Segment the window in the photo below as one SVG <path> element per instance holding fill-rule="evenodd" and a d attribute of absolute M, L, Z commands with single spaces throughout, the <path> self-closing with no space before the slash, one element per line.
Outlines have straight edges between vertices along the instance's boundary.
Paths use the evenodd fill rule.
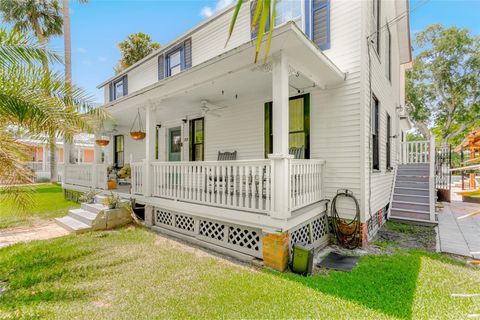
<path fill-rule="evenodd" d="M 385 57 L 385 73 L 388 80 L 391 81 L 391 72 L 392 74 L 391 67 L 391 33 L 387 23 L 386 34 L 386 40 L 385 38 L 386 43 L 385 52 L 386 50 Z"/>
<path fill-rule="evenodd" d="M 195 119 L 190 121 L 190 161 L 204 161 L 204 118 Z"/>
<path fill-rule="evenodd" d="M 386 166 L 387 170 L 391 169 L 391 118 L 389 114 L 387 112 L 387 126 L 386 153 Z"/>
<path fill-rule="evenodd" d="M 119 79 L 114 81 L 109 84 L 109 93 L 110 99 L 108 100 L 112 101 L 120 98 L 127 95 L 128 93 L 128 80 L 127 75 L 125 75 Z"/>
<path fill-rule="evenodd" d="M 375 170 L 380 170 L 379 147 L 379 103 L 376 97 L 374 96 L 373 95 L 372 104 L 372 159 L 372 169 Z"/>
<path fill-rule="evenodd" d="M 321 50 L 326 50 L 330 48 L 330 0 L 313 0 L 312 15 L 312 40 L 318 45 Z"/>
<path fill-rule="evenodd" d="M 294 0 L 280 0 L 276 2 L 276 8 L 275 27 L 283 23 L 290 21 L 295 21 L 300 26 L 301 19 L 302 15 L 302 1 Z"/>
<path fill-rule="evenodd" d="M 181 72 L 182 70 L 182 50 L 181 48 L 171 53 L 167 56 L 167 74 L 168 76 L 172 76 Z"/>
<path fill-rule="evenodd" d="M 289 105 L 289 148 L 290 153 L 294 154 L 296 158 L 300 158 L 309 159 L 309 136 L 310 130 L 309 107 L 309 94 L 301 96 L 290 98 Z M 272 112 L 272 102 L 265 103 L 265 157 L 266 157 L 273 152 Z"/>
<path fill-rule="evenodd" d="M 371 35 L 373 43 L 375 49 L 378 54 L 380 53 L 380 44 L 379 40 L 380 36 L 380 6 L 381 0 L 371 0 L 373 1 L 372 22 Z"/>
<path fill-rule="evenodd" d="M 116 135 L 114 138 L 114 161 L 117 168 L 122 168 L 124 165 L 124 136 L 122 135 Z"/>

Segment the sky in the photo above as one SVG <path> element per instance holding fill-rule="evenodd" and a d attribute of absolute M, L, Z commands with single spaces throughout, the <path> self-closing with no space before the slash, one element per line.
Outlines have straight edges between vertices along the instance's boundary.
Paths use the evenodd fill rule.
<path fill-rule="evenodd" d="M 103 92 L 95 87 L 100 83 L 114 75 L 113 68 L 121 55 L 116 45 L 130 34 L 140 31 L 149 34 L 154 41 L 163 44 L 167 44 L 181 34 L 193 27 L 219 10 L 233 2 L 234 0 L 115 0 L 91 0 L 86 4 L 80 4 L 76 1 L 71 1 L 71 14 L 73 79 L 76 84 L 83 88 L 99 102 L 103 102 Z M 410 0 L 410 7 L 411 11 L 410 24 L 412 35 L 433 23 L 440 23 L 446 26 L 457 26 L 470 29 L 475 35 L 480 35 L 480 0 Z M 63 38 L 58 37 L 51 40 L 50 47 L 59 53 L 63 53 Z"/>

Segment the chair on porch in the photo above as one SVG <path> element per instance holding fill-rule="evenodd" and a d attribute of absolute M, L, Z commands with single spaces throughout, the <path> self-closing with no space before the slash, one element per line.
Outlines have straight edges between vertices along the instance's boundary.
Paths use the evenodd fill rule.
<path fill-rule="evenodd" d="M 303 146 L 301 147 L 290 147 L 289 150 L 289 154 L 294 156 L 294 159 L 304 159 L 305 157 L 305 147 Z"/>

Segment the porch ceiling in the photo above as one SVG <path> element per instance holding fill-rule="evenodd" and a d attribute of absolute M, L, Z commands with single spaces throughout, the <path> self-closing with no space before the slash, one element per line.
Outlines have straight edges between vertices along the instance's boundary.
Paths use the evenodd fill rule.
<path fill-rule="evenodd" d="M 132 122 L 138 108 L 144 108 L 152 105 L 156 107 L 157 116 L 163 121 L 177 119 L 200 113 L 201 100 L 205 100 L 220 107 L 231 107 L 241 103 L 258 100 L 270 101 L 272 93 L 271 64 L 252 64 L 255 45 L 252 41 L 222 54 L 179 74 L 166 79 L 104 106 L 114 117 L 119 125 L 127 125 Z M 344 80 L 344 75 L 292 22 L 274 30 L 270 51 L 272 56 L 282 52 L 288 57 L 291 68 L 289 77 L 290 95 L 295 95 L 316 87 L 324 88 L 330 85 L 336 85 Z"/>

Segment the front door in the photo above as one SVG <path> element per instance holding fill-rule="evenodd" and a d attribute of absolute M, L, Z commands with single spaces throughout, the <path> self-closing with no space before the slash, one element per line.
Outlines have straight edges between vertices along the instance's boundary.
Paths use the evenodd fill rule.
<path fill-rule="evenodd" d="M 181 161 L 182 146 L 182 142 L 181 127 L 179 126 L 177 127 L 169 128 L 168 131 L 168 161 Z"/>

